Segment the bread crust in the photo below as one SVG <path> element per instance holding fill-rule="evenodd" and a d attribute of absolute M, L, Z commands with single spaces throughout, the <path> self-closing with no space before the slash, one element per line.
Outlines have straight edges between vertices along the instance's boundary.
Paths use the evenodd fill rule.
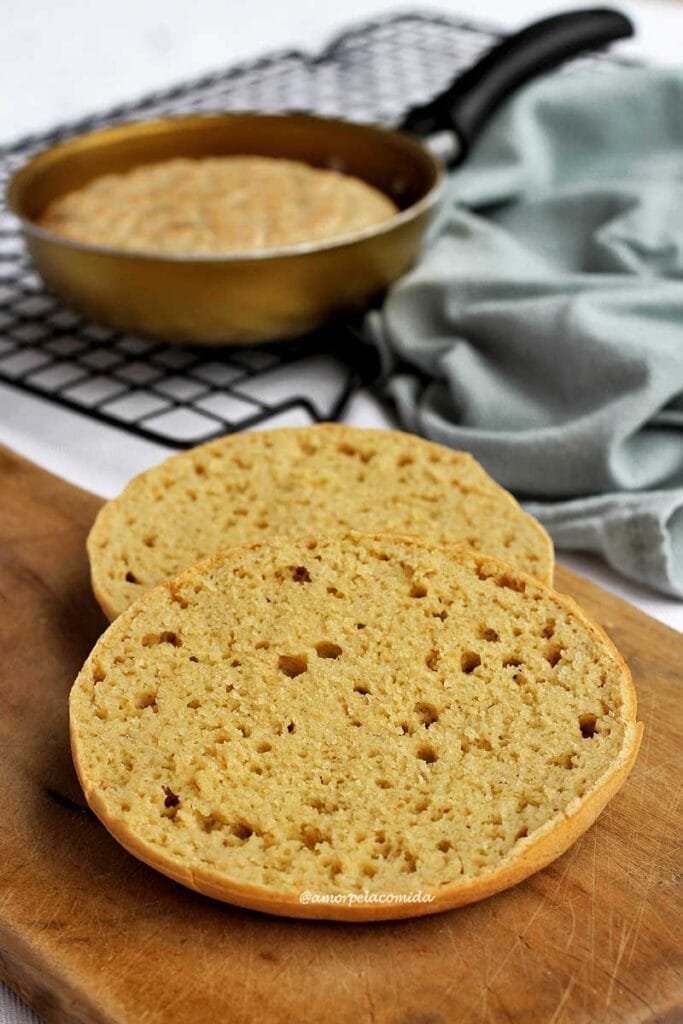
<path fill-rule="evenodd" d="M 106 503 L 100 510 L 89 533 L 86 544 L 90 567 L 92 589 L 98 603 L 109 620 L 113 621 L 128 605 L 122 606 L 107 585 L 106 565 L 100 553 L 100 543 L 109 536 L 120 509 L 127 507 L 132 488 L 137 488 L 156 475 L 160 467 L 154 466 L 135 477 L 120 495 Z M 314 427 L 288 428 L 259 432 L 259 436 L 264 439 L 281 437 L 304 438 L 312 433 L 333 438 L 336 443 L 352 443 L 366 437 L 379 443 L 385 438 L 405 444 L 416 444 L 424 453 L 433 450 L 440 453 L 453 451 L 435 443 L 404 431 L 352 427 L 346 424 L 324 423 Z M 491 479 L 468 452 L 453 453 L 458 460 L 475 467 L 486 479 L 487 494 L 493 496 L 523 521 L 527 529 L 533 533 L 542 569 L 537 578 L 552 587 L 554 575 L 554 550 L 552 540 L 540 523 L 523 510 L 513 495 Z M 237 434 L 224 436 L 190 450 L 172 456 L 160 465 L 167 466 L 186 463 L 190 457 L 228 448 L 240 449 L 244 444 L 244 436 Z"/>
<path fill-rule="evenodd" d="M 184 867 L 132 833 L 123 819 L 111 817 L 96 788 L 90 784 L 82 768 L 73 714 L 70 719 L 71 748 L 75 768 L 88 804 L 112 836 L 132 855 L 181 884 L 207 896 L 245 908 L 282 916 L 366 922 L 421 916 L 455 908 L 479 901 L 517 884 L 548 865 L 566 851 L 595 821 L 607 804 L 623 785 L 636 760 L 643 733 L 643 725 L 637 721 L 637 697 L 631 674 L 626 663 L 605 631 L 568 595 L 553 592 L 555 600 L 569 610 L 610 654 L 620 674 L 624 716 L 628 720 L 619 754 L 587 795 L 573 800 L 567 809 L 515 844 L 503 861 L 494 869 L 470 879 L 440 886 L 437 890 L 424 889 L 434 897 L 430 902 L 380 904 L 376 903 L 301 903 L 299 892 L 275 891 L 270 887 L 230 881 L 216 871 Z M 468 557 L 478 566 L 493 567 L 533 586 L 548 589 L 535 578 L 487 556 L 481 556 L 468 549 Z M 214 555 L 176 577 L 177 582 L 203 574 L 232 553 Z M 427 551 L 444 550 L 463 553 L 461 545 L 439 545 L 403 535 L 402 540 Z M 123 615 L 138 615 L 148 599 L 146 594 Z M 378 533 L 362 535 L 377 543 L 398 536 Z M 254 542 L 232 550 L 236 553 L 260 548 L 263 542 Z"/>

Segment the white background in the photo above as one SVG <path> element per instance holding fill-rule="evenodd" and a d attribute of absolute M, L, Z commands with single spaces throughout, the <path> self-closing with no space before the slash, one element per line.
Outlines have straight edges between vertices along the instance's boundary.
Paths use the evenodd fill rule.
<path fill-rule="evenodd" d="M 460 0 L 441 0 L 437 5 L 408 0 L 402 4 L 389 0 L 247 0 L 118 0 L 109 4 L 98 0 L 16 0 L 3 6 L 1 37 L 0 140 L 6 141 L 115 103 L 151 89 L 275 49 L 293 46 L 315 50 L 347 23 L 385 12 L 412 9 L 440 10 L 512 28 L 561 7 L 541 0 L 480 0 L 475 4 Z M 166 450 L 101 426 L 0 385 L 0 439 L 54 471 L 105 496 L 115 493 L 132 474 L 164 457 Z M 621 2 L 617 5 L 636 21 L 637 41 L 620 44 L 621 51 L 671 65 L 680 62 L 683 33 L 683 8 L 677 2 Z M 683 606 L 630 584 L 586 556 L 561 559 L 672 625 L 683 628 Z M 367 396 L 355 404 L 349 418 L 368 425 L 384 422 L 380 410 Z M 0 1024 L 34 1019 L 0 988 Z"/>
<path fill-rule="evenodd" d="M 529 20 L 567 7 L 588 5 L 540 0 L 434 0 L 434 4 L 411 0 L 182 0 L 118 0 L 109 4 L 98 0 L 23 1 L 13 0 L 3 6 L 1 57 L 3 87 L 0 91 L 0 140 L 124 100 L 152 88 L 278 48 L 293 46 L 316 49 L 342 25 L 383 12 L 413 9 L 438 10 L 514 28 Z M 672 64 L 680 63 L 683 34 L 683 6 L 673 1 L 621 2 L 614 3 L 633 18 L 638 30 L 637 42 L 622 45 L 624 50 Z"/>

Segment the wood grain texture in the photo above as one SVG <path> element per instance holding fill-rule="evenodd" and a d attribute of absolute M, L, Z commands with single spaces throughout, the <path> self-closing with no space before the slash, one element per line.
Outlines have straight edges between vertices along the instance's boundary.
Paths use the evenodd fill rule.
<path fill-rule="evenodd" d="M 558 587 L 572 594 L 605 626 L 631 665 L 646 731 L 639 759 L 629 780 L 593 828 L 560 860 L 516 888 L 471 907 L 413 921 L 363 925 L 279 920 L 218 904 L 175 885 L 124 853 L 85 807 L 69 757 L 66 698 L 74 677 L 105 622 L 90 593 L 84 539 L 100 502 L 5 450 L 0 452 L 0 665 L 0 974 L 50 1022 L 105 1022 L 109 1024 L 300 1024 L 498 1024 L 603 1024 L 683 1021 L 683 958 L 676 841 L 680 834 L 680 703 L 683 657 L 683 637 L 587 582 L 558 570 Z"/>

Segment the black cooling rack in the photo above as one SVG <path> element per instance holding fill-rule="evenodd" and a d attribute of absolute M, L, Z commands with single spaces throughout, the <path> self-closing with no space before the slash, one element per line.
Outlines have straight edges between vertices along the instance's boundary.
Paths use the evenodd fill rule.
<path fill-rule="evenodd" d="M 376 359 L 357 329 L 347 325 L 291 342 L 248 348 L 207 348 L 162 345 L 96 325 L 61 306 L 42 286 L 26 256 L 16 220 L 4 206 L 0 212 L 0 380 L 98 420 L 172 447 L 184 448 L 222 434 L 266 423 L 295 425 L 338 418 L 352 393 L 376 374 Z M 497 32 L 486 26 L 438 15 L 405 14 L 361 24 L 340 36 L 316 57 L 299 51 L 280 52 L 224 70 L 0 148 L 0 187 L 4 190 L 8 177 L 36 151 L 76 134 L 118 122 L 199 111 L 250 109 L 268 111 L 305 110 L 391 125 L 411 106 L 426 101 L 497 39 Z"/>

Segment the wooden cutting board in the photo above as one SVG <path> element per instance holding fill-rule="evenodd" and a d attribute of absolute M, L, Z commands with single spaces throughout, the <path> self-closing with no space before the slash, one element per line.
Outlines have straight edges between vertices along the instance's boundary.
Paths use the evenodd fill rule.
<path fill-rule="evenodd" d="M 646 731 L 639 759 L 630 779 L 593 828 L 562 859 L 516 888 L 472 907 L 405 922 L 364 925 L 289 921 L 232 908 L 189 892 L 142 865 L 119 848 L 85 806 L 69 757 L 66 695 L 81 664 L 105 623 L 90 593 L 83 541 L 101 500 L 55 478 L 8 451 L 0 449 L 0 974 L 50 1022 L 241 1024 L 452 1024 L 566 1024 L 683 1021 L 683 960 L 675 878 L 680 749 L 676 736 L 682 693 L 683 638 L 600 589 L 560 569 L 558 587 L 572 593 L 608 630 L 632 666 Z"/>

